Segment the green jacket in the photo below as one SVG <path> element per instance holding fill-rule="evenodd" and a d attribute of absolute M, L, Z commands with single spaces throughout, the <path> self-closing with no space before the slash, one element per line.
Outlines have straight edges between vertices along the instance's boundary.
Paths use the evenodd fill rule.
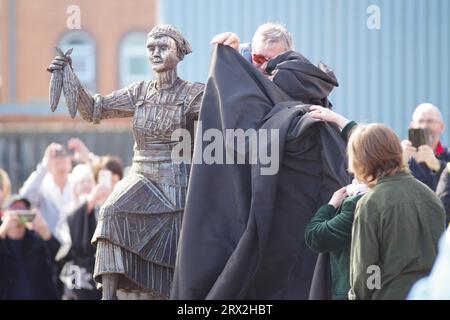
<path fill-rule="evenodd" d="M 327 204 L 321 207 L 307 226 L 305 233 L 305 240 L 307 245 L 314 251 L 320 253 L 330 252 L 332 292 L 332 300 L 347 299 L 350 287 L 349 276 L 350 253 L 351 237 L 355 209 L 358 201 L 363 195 L 357 195 L 345 199 L 338 211 L 332 206 Z"/>
<path fill-rule="evenodd" d="M 432 190 L 412 176 L 409 172 L 404 171 L 395 175 L 384 178 L 358 202 L 354 219 L 350 267 L 350 279 L 352 299 L 405 299 L 414 283 L 429 272 L 436 257 L 439 237 L 443 234 L 445 227 L 445 212 L 442 204 Z"/>
<path fill-rule="evenodd" d="M 353 130 L 358 124 L 354 121 L 353 120 L 348 123 L 347 124 L 342 130 L 340 134 L 341 137 L 347 142 L 348 142 L 350 136 L 353 131 Z"/>

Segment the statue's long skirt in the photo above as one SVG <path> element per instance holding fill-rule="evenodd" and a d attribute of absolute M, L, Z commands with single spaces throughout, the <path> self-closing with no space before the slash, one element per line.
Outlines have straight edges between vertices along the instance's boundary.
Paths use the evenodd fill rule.
<path fill-rule="evenodd" d="M 94 279 L 100 283 L 102 274 L 120 274 L 118 289 L 147 291 L 163 297 L 169 297 L 173 276 L 178 242 L 187 187 L 189 171 L 189 165 L 172 163 L 170 159 L 170 153 L 154 157 L 148 152 L 143 156 L 136 152 L 130 174 L 117 184 L 113 192 L 100 211 L 97 227 L 92 241 L 97 247 Z"/>

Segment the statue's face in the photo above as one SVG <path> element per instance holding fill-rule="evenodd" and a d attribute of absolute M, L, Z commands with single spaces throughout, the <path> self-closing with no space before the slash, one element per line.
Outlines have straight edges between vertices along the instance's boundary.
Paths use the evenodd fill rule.
<path fill-rule="evenodd" d="M 167 36 L 158 37 L 157 38 L 149 37 L 147 41 L 147 52 L 153 71 L 160 73 L 175 69 L 179 61 L 177 54 L 177 48 L 175 40 Z"/>

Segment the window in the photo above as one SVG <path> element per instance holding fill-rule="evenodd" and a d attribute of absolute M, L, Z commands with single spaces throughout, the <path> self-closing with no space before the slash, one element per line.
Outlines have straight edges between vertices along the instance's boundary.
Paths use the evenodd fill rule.
<path fill-rule="evenodd" d="M 64 52 L 73 47 L 72 60 L 72 64 L 75 72 L 80 80 L 92 94 L 96 92 L 96 57 L 95 42 L 87 33 L 79 31 L 74 31 L 66 34 L 60 41 L 59 46 Z"/>
<path fill-rule="evenodd" d="M 125 36 L 120 45 L 120 86 L 123 87 L 138 81 L 147 80 L 152 80 L 152 75 L 148 59 L 146 46 L 147 36 L 145 32 L 134 32 Z"/>

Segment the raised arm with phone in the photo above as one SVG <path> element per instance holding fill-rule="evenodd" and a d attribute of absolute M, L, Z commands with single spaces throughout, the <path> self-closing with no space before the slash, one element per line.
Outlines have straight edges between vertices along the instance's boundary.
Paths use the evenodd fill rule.
<path fill-rule="evenodd" d="M 410 128 L 408 131 L 408 139 L 412 144 L 413 147 L 418 148 L 423 145 L 429 145 L 430 141 L 429 143 L 427 137 L 429 134 L 428 130 L 419 128 Z"/>
<path fill-rule="evenodd" d="M 423 103 L 418 106 L 414 112 L 408 133 L 408 140 L 402 140 L 402 147 L 407 157 L 410 170 L 417 179 L 429 186 L 432 190 L 436 190 L 437 184 L 441 174 L 447 163 L 450 159 L 450 154 L 447 148 L 442 147 L 440 139 L 444 131 L 445 127 L 441 113 L 437 107 L 429 103 Z"/>

